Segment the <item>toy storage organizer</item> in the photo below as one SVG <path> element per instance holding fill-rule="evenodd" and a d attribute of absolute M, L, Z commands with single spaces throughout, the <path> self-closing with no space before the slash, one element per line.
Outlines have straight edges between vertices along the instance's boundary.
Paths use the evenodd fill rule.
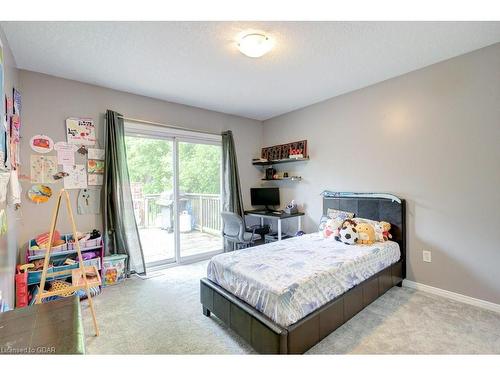
<path fill-rule="evenodd" d="M 75 260 L 77 253 L 75 243 L 70 243 L 72 240 L 72 235 L 67 234 L 60 237 L 67 242 L 52 248 L 50 259 L 53 265 L 47 272 L 47 281 L 51 281 L 59 279 L 67 279 L 68 275 L 49 276 L 52 273 L 56 273 L 63 270 L 78 269 L 78 262 L 70 265 L 63 264 L 66 259 L 70 257 Z M 34 288 L 39 285 L 41 279 L 42 269 L 35 271 L 31 270 L 21 273 L 16 273 L 16 307 L 22 307 L 27 306 L 30 302 L 30 297 Z M 84 266 L 95 266 L 100 272 L 101 279 L 103 279 L 103 266 L 104 250 L 102 238 L 101 237 L 94 239 L 80 242 L 81 251 L 84 258 L 89 254 L 93 252 L 98 256 L 84 260 Z M 25 259 L 27 264 L 37 260 L 45 258 L 45 249 L 37 249 L 35 240 L 31 240 L 27 249 Z"/>

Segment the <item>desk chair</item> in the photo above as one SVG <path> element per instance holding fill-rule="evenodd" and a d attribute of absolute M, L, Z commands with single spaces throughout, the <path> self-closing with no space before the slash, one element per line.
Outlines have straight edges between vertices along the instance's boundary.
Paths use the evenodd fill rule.
<path fill-rule="evenodd" d="M 234 213 L 230 212 L 221 212 L 221 215 L 223 223 L 223 237 L 229 242 L 234 244 L 236 250 L 253 246 L 255 241 L 261 239 L 261 235 L 254 233 L 258 226 L 254 226 L 250 229 L 253 231 L 249 232 L 247 231 L 242 217 Z"/>

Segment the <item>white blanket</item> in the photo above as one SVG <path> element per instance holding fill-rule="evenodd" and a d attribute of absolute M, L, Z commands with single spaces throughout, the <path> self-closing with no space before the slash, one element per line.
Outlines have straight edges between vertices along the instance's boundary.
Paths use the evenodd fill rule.
<path fill-rule="evenodd" d="M 242 250 L 221 254 L 212 258 L 208 266 L 208 278 L 255 308 L 283 327 L 289 326 L 373 275 L 399 260 L 400 256 L 399 245 L 395 242 L 378 242 L 372 245 L 346 245 L 332 239 L 323 239 L 320 234 L 314 233 L 299 237 Z"/>

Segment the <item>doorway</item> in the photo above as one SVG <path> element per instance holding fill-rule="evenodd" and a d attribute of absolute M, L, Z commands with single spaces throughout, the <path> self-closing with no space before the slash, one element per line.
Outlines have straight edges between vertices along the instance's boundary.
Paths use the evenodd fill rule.
<path fill-rule="evenodd" d="M 221 137 L 134 123 L 125 123 L 127 159 L 135 214 L 147 269 L 148 268 L 206 259 L 222 251 L 221 222 Z"/>

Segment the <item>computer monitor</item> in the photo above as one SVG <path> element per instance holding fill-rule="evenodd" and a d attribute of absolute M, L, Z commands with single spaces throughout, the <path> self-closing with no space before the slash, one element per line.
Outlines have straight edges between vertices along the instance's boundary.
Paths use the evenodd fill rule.
<path fill-rule="evenodd" d="M 250 188 L 251 196 L 251 206 L 267 206 L 265 207 L 272 206 L 280 205 L 279 188 Z"/>

